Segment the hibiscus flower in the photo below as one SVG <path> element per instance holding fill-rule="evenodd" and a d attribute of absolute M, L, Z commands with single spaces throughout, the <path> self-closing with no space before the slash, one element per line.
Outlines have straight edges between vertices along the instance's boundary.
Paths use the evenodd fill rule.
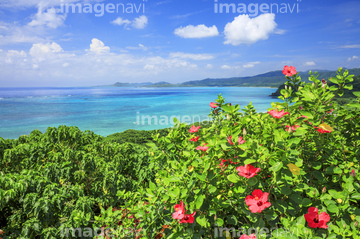
<path fill-rule="evenodd" d="M 292 132 L 296 131 L 297 128 L 301 126 L 297 125 L 294 125 L 290 127 L 289 125 L 284 126 L 287 128 L 285 130 L 289 132 L 290 130 L 291 127 Z"/>
<path fill-rule="evenodd" d="M 249 235 L 249 236 L 245 234 L 244 234 L 238 239 L 257 239 L 256 235 L 254 234 Z"/>
<path fill-rule="evenodd" d="M 198 150 L 203 150 L 201 151 L 206 152 L 209 147 L 206 147 L 207 143 L 205 144 L 203 145 L 205 146 L 199 146 L 195 149 Z"/>
<path fill-rule="evenodd" d="M 202 126 L 195 127 L 193 124 L 189 130 L 190 133 L 194 133 L 198 132 L 198 131 L 201 127 Z"/>
<path fill-rule="evenodd" d="M 261 170 L 260 168 L 256 168 L 253 166 L 249 164 L 248 165 L 242 166 L 237 167 L 236 170 L 240 173 L 238 173 L 239 175 L 244 177 L 248 179 L 257 175 L 257 173 Z"/>
<path fill-rule="evenodd" d="M 246 141 L 241 137 L 243 136 L 239 136 L 239 138 L 237 142 L 240 144 L 238 145 L 244 144 Z M 229 144 L 234 145 L 234 143 L 232 141 L 232 136 L 231 135 L 227 137 L 227 142 L 228 140 Z"/>
<path fill-rule="evenodd" d="M 211 102 L 210 105 L 211 108 L 217 108 L 218 107 L 218 103 Z"/>
<path fill-rule="evenodd" d="M 297 73 L 295 68 L 294 66 L 290 66 L 290 68 L 287 64 L 286 66 L 284 66 L 282 73 L 285 75 L 290 77 L 296 74 Z"/>
<path fill-rule="evenodd" d="M 199 138 L 199 136 L 192 138 L 188 141 L 190 141 L 197 142 Z"/>
<path fill-rule="evenodd" d="M 269 193 L 264 192 L 264 193 L 259 189 L 255 189 L 252 194 L 253 195 L 249 195 L 245 198 L 245 202 L 249 207 L 250 211 L 253 213 L 260 213 L 266 208 L 270 207 L 271 205 L 271 203 L 267 201 L 268 199 Z"/>
<path fill-rule="evenodd" d="M 176 219 L 183 219 L 183 218 L 185 215 L 185 209 L 182 199 L 180 205 L 178 204 L 177 203 L 174 207 L 175 211 L 172 215 L 173 218 Z"/>
<path fill-rule="evenodd" d="M 194 214 L 195 216 L 196 212 L 191 213 L 193 214 L 188 214 L 184 215 L 184 216 L 180 221 L 180 223 L 193 223 L 194 221 Z"/>
<path fill-rule="evenodd" d="M 284 110 L 280 111 L 280 112 L 276 110 L 275 110 L 268 111 L 269 114 L 275 118 L 279 119 L 281 118 L 285 115 L 289 114 L 289 112 L 284 112 Z"/>
<path fill-rule="evenodd" d="M 309 227 L 314 228 L 322 228 L 326 229 L 329 227 L 325 224 L 330 221 L 330 216 L 326 212 L 322 212 L 319 216 L 318 209 L 319 208 L 311 207 L 308 209 L 308 213 L 304 215 L 305 219 L 308 223 Z"/>

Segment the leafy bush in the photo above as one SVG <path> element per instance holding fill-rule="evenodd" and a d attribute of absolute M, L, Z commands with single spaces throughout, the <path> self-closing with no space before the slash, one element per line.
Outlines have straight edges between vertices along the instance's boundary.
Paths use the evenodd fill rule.
<path fill-rule="evenodd" d="M 136 238 L 214 238 L 224 236 L 228 238 L 279 238 L 360 238 L 359 224 L 360 220 L 359 202 L 360 198 L 359 170 L 360 150 L 360 92 L 356 93 L 358 103 L 350 104 L 350 112 L 332 101 L 336 95 L 341 95 L 344 89 L 350 89 L 351 75 L 339 68 L 337 78 L 332 79 L 335 86 L 329 87 L 326 81 L 319 81 L 314 74 L 310 76 L 310 83 L 304 84 L 298 74 L 286 76 L 288 80 L 286 88 L 281 91 L 283 103 L 273 103 L 267 114 L 258 114 L 251 104 L 240 111 L 240 106 L 226 103 L 220 94 L 216 102 L 211 104 L 213 123 L 208 129 L 194 127 L 189 133 L 187 126 L 176 121 L 177 127 L 165 137 L 156 139 L 158 143 L 151 145 L 157 172 L 155 182 L 135 193 L 128 192 L 121 195 L 126 199 L 126 208 L 139 219 L 137 227 L 142 229 Z M 124 218 L 120 230 L 134 227 L 133 220 Z M 109 215 L 110 221 L 117 222 L 117 216 Z M 230 229 L 230 233 L 224 233 L 225 228 Z M 288 74 L 285 68 L 283 74 Z M 113 228 L 117 225 L 109 224 Z"/>
<path fill-rule="evenodd" d="M 5 140 L 0 137 L 0 212 L 0 222 L 1 228 L 5 233 L 2 238 L 61 238 L 61 231 L 65 228 L 72 228 L 92 226 L 95 216 L 99 216 L 101 209 L 111 206 L 115 207 L 122 204 L 122 199 L 117 196 L 118 191 L 135 191 L 140 187 L 146 186 L 154 178 L 154 173 L 149 163 L 149 154 L 146 148 L 131 144 L 104 143 L 102 137 L 88 131 L 83 133 L 76 127 L 61 126 L 57 128 L 50 128 L 43 134 L 39 131 L 34 131 L 28 136 L 22 136 L 16 140 Z"/>

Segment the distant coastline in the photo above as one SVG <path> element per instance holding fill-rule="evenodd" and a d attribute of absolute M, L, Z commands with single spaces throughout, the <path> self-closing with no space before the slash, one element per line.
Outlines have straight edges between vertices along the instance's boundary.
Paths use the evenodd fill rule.
<path fill-rule="evenodd" d="M 253 87 L 274 88 L 278 88 L 282 85 L 287 81 L 283 74 L 281 70 L 273 71 L 253 76 L 242 77 L 222 78 L 209 78 L 201 80 L 189 81 L 181 83 L 174 84 L 167 82 L 163 81 L 155 83 L 150 82 L 136 83 L 128 83 L 116 82 L 115 84 L 109 85 L 97 86 L 100 87 L 121 87 L 144 88 L 158 88 L 181 87 Z M 336 71 L 322 70 L 312 70 L 313 73 L 317 72 L 318 76 L 318 79 L 326 79 L 336 76 Z M 350 74 L 356 75 L 360 75 L 360 68 L 356 68 L 352 69 L 348 69 Z M 309 72 L 299 72 L 299 75 L 306 81 L 308 81 Z"/>

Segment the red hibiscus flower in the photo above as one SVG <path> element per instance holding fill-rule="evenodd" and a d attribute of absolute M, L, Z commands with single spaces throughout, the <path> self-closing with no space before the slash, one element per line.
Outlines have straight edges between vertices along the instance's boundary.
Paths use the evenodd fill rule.
<path fill-rule="evenodd" d="M 222 162 L 218 165 L 221 166 L 221 170 L 223 170 L 224 164 L 224 163 L 228 161 L 225 159 L 220 159 L 222 158 L 218 159 Z M 225 165 L 224 171 L 226 169 L 228 165 Z"/>
<path fill-rule="evenodd" d="M 295 68 L 294 66 L 290 66 L 290 68 L 287 64 L 286 66 L 284 66 L 282 73 L 285 75 L 290 77 L 296 74 L 297 73 Z"/>
<path fill-rule="evenodd" d="M 237 167 L 236 170 L 240 173 L 238 173 L 239 175 L 244 177 L 248 179 L 257 175 L 257 173 L 261 170 L 260 168 L 256 168 L 253 166 L 249 164 L 248 165 L 242 166 Z"/>
<path fill-rule="evenodd" d="M 287 128 L 285 130 L 289 132 L 291 127 L 292 133 L 294 130 L 295 132 L 297 128 L 301 126 L 297 125 L 295 125 L 290 127 L 289 125 L 284 126 Z"/>
<path fill-rule="evenodd" d="M 238 239 L 257 239 L 256 235 L 254 234 L 249 235 L 249 236 L 245 234 L 244 234 Z"/>
<path fill-rule="evenodd" d="M 316 127 L 314 127 L 318 132 L 323 134 L 326 133 L 331 133 L 331 131 L 329 131 Z"/>
<path fill-rule="evenodd" d="M 330 221 L 330 216 L 326 212 L 322 212 L 319 216 L 318 209 L 319 208 L 311 207 L 308 209 L 308 213 L 304 215 L 305 219 L 308 223 L 309 227 L 314 228 L 322 228 L 326 229 L 329 227 L 325 224 Z"/>
<path fill-rule="evenodd" d="M 246 142 L 240 135 L 239 138 L 237 142 L 240 144 L 238 145 L 244 144 Z M 228 140 L 229 144 L 234 145 L 234 143 L 232 141 L 232 136 L 231 135 L 227 137 L 227 142 Z"/>
<path fill-rule="evenodd" d="M 179 205 L 180 204 L 176 204 L 174 207 L 175 211 L 172 215 L 173 218 L 176 219 L 183 219 L 185 215 L 185 208 L 182 200 L 181 199 L 181 204 Z"/>
<path fill-rule="evenodd" d="M 232 141 L 232 136 L 231 135 L 227 137 L 227 142 L 228 140 L 229 144 L 234 145 L 234 143 Z"/>
<path fill-rule="evenodd" d="M 269 193 L 264 192 L 264 193 L 259 189 L 255 189 L 252 194 L 253 195 L 249 195 L 245 198 L 245 202 L 249 207 L 250 211 L 253 213 L 260 213 L 266 208 L 270 207 L 271 205 L 271 203 L 267 201 L 268 199 Z"/>
<path fill-rule="evenodd" d="M 322 81 L 322 88 L 325 88 L 326 84 L 326 82 L 324 78 Z"/>
<path fill-rule="evenodd" d="M 198 132 L 198 131 L 201 127 L 202 126 L 195 127 L 193 124 L 189 130 L 190 133 L 194 133 Z"/>
<path fill-rule="evenodd" d="M 199 146 L 195 149 L 197 150 L 201 150 L 205 152 L 206 152 L 209 147 L 206 147 L 207 143 L 205 144 L 203 145 L 205 146 Z"/>
<path fill-rule="evenodd" d="M 240 144 L 238 145 L 244 144 L 246 142 L 240 135 L 239 138 L 237 142 Z"/>
<path fill-rule="evenodd" d="M 275 110 L 268 111 L 269 114 L 275 118 L 279 119 L 281 118 L 285 115 L 289 114 L 289 112 L 284 112 L 284 110 L 280 111 L 280 112 L 276 110 Z"/>
<path fill-rule="evenodd" d="M 217 108 L 218 107 L 218 103 L 211 102 L 210 105 L 211 108 Z"/>
<path fill-rule="evenodd" d="M 180 223 L 193 223 L 194 221 L 194 215 L 197 213 L 195 212 L 191 214 L 188 214 L 184 215 L 184 216 L 180 221 Z"/>
<path fill-rule="evenodd" d="M 199 138 L 199 136 L 192 138 L 188 141 L 190 141 L 197 142 Z"/>

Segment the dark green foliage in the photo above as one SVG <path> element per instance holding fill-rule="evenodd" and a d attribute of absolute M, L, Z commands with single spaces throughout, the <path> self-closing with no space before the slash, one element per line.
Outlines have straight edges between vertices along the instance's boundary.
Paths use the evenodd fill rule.
<path fill-rule="evenodd" d="M 158 134 L 160 138 L 161 137 L 168 135 L 169 131 L 171 131 L 171 128 L 164 128 L 166 129 L 152 130 L 147 130 L 149 131 L 144 130 L 138 131 L 140 130 L 132 130 L 134 129 L 127 130 L 123 132 L 112 134 L 104 138 L 104 142 L 115 142 L 120 144 L 127 143 L 133 143 L 141 145 L 145 145 L 147 143 L 153 142 L 157 141 L 153 139 L 153 136 Z M 203 127 L 208 127 L 208 124 L 205 122 L 200 123 L 196 123 L 193 125 L 197 126 L 201 125 Z M 188 129 L 192 126 L 190 125 L 189 125 L 185 127 Z"/>
<path fill-rule="evenodd" d="M 141 186 L 145 186 L 154 176 L 149 160 L 149 153 L 147 149 L 141 146 L 127 143 L 122 145 L 104 142 L 102 137 L 89 131 L 83 132 L 76 127 L 61 126 L 57 128 L 50 128 L 43 134 L 39 131 L 34 131 L 28 136 L 22 136 L 15 140 L 5 140 L 0 137 L 0 221 L 1 229 L 6 232 L 6 238 L 60 238 L 60 229 L 67 227 L 74 228 L 82 226 L 90 226 L 95 216 L 99 214 L 102 207 L 123 205 L 123 199 L 117 196 L 118 191 L 135 191 Z"/>

